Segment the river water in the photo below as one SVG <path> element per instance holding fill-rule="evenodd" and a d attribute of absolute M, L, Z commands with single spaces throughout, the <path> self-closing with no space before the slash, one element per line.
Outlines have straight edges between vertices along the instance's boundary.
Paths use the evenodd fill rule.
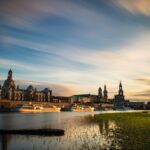
<path fill-rule="evenodd" d="M 51 137 L 47 136 L 40 136 L 18 135 L 0 135 L 0 150 L 56 150 L 82 150 L 105 149 L 109 148 L 113 141 L 113 132 L 109 132 L 116 127 L 115 123 L 107 121 L 105 122 L 94 122 L 93 117 L 96 112 L 92 113 L 86 112 L 62 112 L 58 113 L 8 113 L 0 114 L 0 129 L 26 129 L 30 128 L 34 129 L 43 128 L 56 128 L 65 130 L 65 136 L 55 136 Z"/>

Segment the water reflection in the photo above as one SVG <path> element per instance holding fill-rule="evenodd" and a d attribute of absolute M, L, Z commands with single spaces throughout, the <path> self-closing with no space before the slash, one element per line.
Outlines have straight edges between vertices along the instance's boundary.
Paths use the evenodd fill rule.
<path fill-rule="evenodd" d="M 11 139 L 10 135 L 0 135 L 0 148 L 3 150 L 7 150 L 8 148 L 8 147 L 9 142 Z"/>
<path fill-rule="evenodd" d="M 101 139 L 104 141 L 102 147 L 105 149 L 119 149 L 119 146 L 117 142 L 118 140 L 116 137 L 116 133 L 118 129 L 118 127 L 115 121 L 105 120 L 101 120 L 99 123 L 99 130 L 101 134 Z"/>
<path fill-rule="evenodd" d="M 35 128 L 40 127 L 44 128 L 42 127 L 50 128 L 48 127 L 57 128 L 61 128 L 65 130 L 65 135 L 60 137 L 50 137 L 32 136 L 16 135 L 12 135 L 10 136 L 6 135 L 0 136 L 1 140 L 0 142 L 2 150 L 8 150 L 25 149 L 32 150 L 34 149 L 39 150 L 43 149 L 64 150 L 74 150 L 87 149 L 91 150 L 95 149 L 96 150 L 109 148 L 112 144 L 114 140 L 114 132 L 112 132 L 116 129 L 116 125 L 115 122 L 109 121 L 102 121 L 98 123 L 98 122 L 93 121 L 93 114 L 79 113 L 47 113 L 45 114 L 18 114 L 8 115 L 7 118 L 8 120 L 11 116 L 12 117 L 11 122 L 12 120 L 14 121 L 10 123 L 9 127 L 13 128 L 17 120 L 16 124 L 16 128 L 24 128 L 25 126 L 25 125 L 21 126 L 22 124 L 21 120 L 26 120 L 26 125 L 27 128 L 31 128 L 35 125 Z M 3 128 L 5 123 L 6 128 L 8 126 L 6 122 L 4 123 L 3 121 L 3 126 L 0 127 Z M 29 124 L 33 122 L 34 121 L 40 124 Z M 2 121 L 0 115 L 0 122 Z M 31 119 L 32 117 L 33 119 L 32 121 Z"/>

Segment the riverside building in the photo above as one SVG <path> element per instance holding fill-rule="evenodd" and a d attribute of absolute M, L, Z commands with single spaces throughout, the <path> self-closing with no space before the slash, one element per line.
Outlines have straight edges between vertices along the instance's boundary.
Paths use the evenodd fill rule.
<path fill-rule="evenodd" d="M 46 102 L 50 102 L 52 97 L 52 90 L 50 90 L 47 88 L 43 89 L 45 90 L 39 91 L 31 85 L 28 86 L 27 89 L 23 90 L 25 89 L 20 89 L 18 85 L 16 88 L 15 81 L 13 79 L 13 73 L 11 69 L 8 72 L 8 76 L 6 80 L 4 82 L 3 86 L 0 85 L 0 99 L 14 100 L 27 101 L 37 101 Z"/>

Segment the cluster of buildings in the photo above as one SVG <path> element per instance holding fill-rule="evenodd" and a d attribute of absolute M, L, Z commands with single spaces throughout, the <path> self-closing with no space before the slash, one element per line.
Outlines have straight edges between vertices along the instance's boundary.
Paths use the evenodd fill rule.
<path fill-rule="evenodd" d="M 128 106 L 134 109 L 142 109 L 145 107 L 148 109 L 150 109 L 150 101 L 146 106 L 144 102 L 130 102 L 129 100 L 125 100 L 124 92 L 122 87 L 122 83 L 120 82 L 119 86 L 118 93 L 116 96 L 115 94 L 113 99 L 109 99 L 108 97 L 108 93 L 106 85 L 104 85 L 104 89 L 103 91 L 101 87 L 99 87 L 97 95 L 90 94 L 86 94 L 72 95 L 71 97 L 57 96 L 53 96 L 52 94 L 52 90 L 46 88 L 40 91 L 35 88 L 31 85 L 30 85 L 25 89 L 20 89 L 18 84 L 16 87 L 15 82 L 13 79 L 13 73 L 11 69 L 8 71 L 8 75 L 7 78 L 4 82 L 2 86 L 0 84 L 0 100 L 4 100 L 21 101 L 29 101 L 42 102 L 61 103 L 73 103 L 96 104 L 100 104 L 102 108 L 103 107 L 108 107 L 112 108 L 113 107 L 117 107 Z"/>
<path fill-rule="evenodd" d="M 127 106 L 136 107 L 140 108 L 144 106 L 144 102 L 138 103 L 140 102 L 130 102 L 129 100 L 125 100 L 124 92 L 123 89 L 121 81 L 119 85 L 118 93 L 119 94 L 115 95 L 113 99 L 109 99 L 108 97 L 108 93 L 106 85 L 104 85 L 104 89 L 103 91 L 101 87 L 99 87 L 97 95 L 87 94 L 74 95 L 70 97 L 58 96 L 52 96 L 52 90 L 46 88 L 40 91 L 35 88 L 31 85 L 30 85 L 25 89 L 20 89 L 18 85 L 17 87 L 15 84 L 15 82 L 13 79 L 13 73 L 11 69 L 8 72 L 8 76 L 6 80 L 4 82 L 2 86 L 0 84 L 0 100 L 5 100 L 24 101 L 46 102 L 61 103 L 88 103 L 86 104 L 96 103 L 105 105 L 116 106 L 116 107 L 121 106 Z M 150 109 L 150 104 L 146 107 L 149 107 Z"/>
<path fill-rule="evenodd" d="M 20 89 L 18 85 L 17 87 L 15 84 L 15 81 L 13 79 L 13 74 L 12 70 L 9 70 L 8 72 L 8 76 L 6 80 L 4 82 L 3 86 L 0 85 L 0 99 L 14 100 L 23 101 L 37 101 L 46 102 L 50 102 L 52 97 L 52 91 L 47 88 L 43 89 L 45 90 L 39 91 L 31 85 L 28 86 L 27 89 Z"/>
<path fill-rule="evenodd" d="M 104 85 L 104 89 L 103 92 L 101 87 L 99 87 L 98 91 L 98 95 L 87 94 L 75 95 L 71 96 L 71 102 L 74 103 L 72 102 L 79 103 L 88 103 L 92 102 L 97 103 L 116 103 L 116 105 L 120 103 L 121 105 L 121 103 L 124 104 L 126 102 L 122 86 L 122 84 L 120 81 L 119 87 L 118 94 L 114 96 L 114 99 L 109 99 L 108 97 L 108 93 L 106 85 Z"/>
<path fill-rule="evenodd" d="M 112 99 L 108 99 L 108 93 L 106 85 L 104 86 L 104 90 L 103 92 L 101 87 L 99 87 L 98 91 L 98 95 L 86 94 L 74 95 L 70 97 L 54 96 L 52 96 L 52 90 L 50 90 L 47 88 L 46 88 L 41 91 L 39 91 L 31 85 L 28 86 L 27 89 L 20 89 L 18 84 L 16 87 L 15 82 L 13 79 L 13 73 L 11 69 L 8 72 L 8 76 L 6 80 L 4 82 L 2 86 L 0 84 L 0 99 L 14 100 L 23 101 L 30 101 L 49 102 L 63 102 L 78 103 L 99 102 L 103 102 L 108 103 L 113 101 Z M 114 101 L 117 102 L 124 102 L 124 95 L 121 82 L 120 83 L 119 88 L 118 95 L 115 95 Z"/>

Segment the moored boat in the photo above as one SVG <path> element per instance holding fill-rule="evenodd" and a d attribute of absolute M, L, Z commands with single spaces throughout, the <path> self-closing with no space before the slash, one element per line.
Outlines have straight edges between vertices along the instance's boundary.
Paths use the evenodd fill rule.
<path fill-rule="evenodd" d="M 90 106 L 83 106 L 83 111 L 92 112 L 94 111 L 94 107 Z"/>
<path fill-rule="evenodd" d="M 44 106 L 40 105 L 42 106 L 38 105 L 29 104 L 26 104 L 22 105 L 17 105 L 15 109 L 12 109 L 13 112 L 60 112 L 61 108 L 60 108 L 56 106 L 53 106 L 45 105 Z"/>
<path fill-rule="evenodd" d="M 93 112 L 94 111 L 94 107 L 82 105 L 76 105 L 78 104 L 74 105 L 71 107 L 71 111 L 76 112 Z"/>
<path fill-rule="evenodd" d="M 78 112 L 83 111 L 83 107 L 79 105 L 74 105 L 71 107 L 71 111 L 76 112 Z"/>

